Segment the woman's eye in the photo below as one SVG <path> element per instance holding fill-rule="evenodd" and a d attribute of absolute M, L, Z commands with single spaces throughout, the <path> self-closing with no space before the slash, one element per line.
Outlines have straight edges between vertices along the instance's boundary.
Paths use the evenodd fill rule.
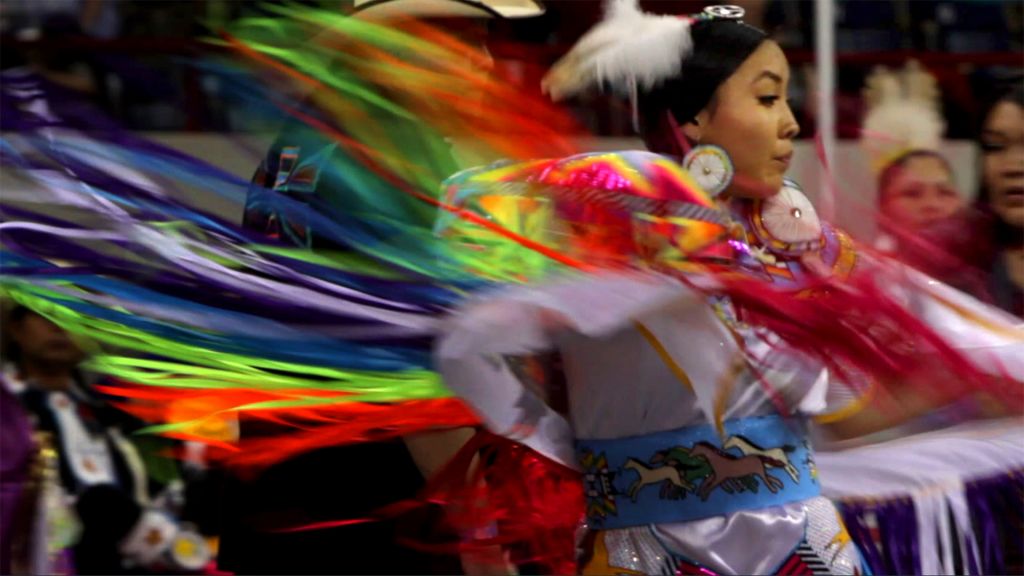
<path fill-rule="evenodd" d="M 762 96 L 758 97 L 759 102 L 763 105 L 767 106 L 771 106 L 781 98 L 775 95 L 771 95 L 769 96 Z"/>
<path fill-rule="evenodd" d="M 1005 150 L 1007 146 L 1003 143 L 989 142 L 982 141 L 980 145 L 983 152 L 986 153 L 996 153 Z"/>

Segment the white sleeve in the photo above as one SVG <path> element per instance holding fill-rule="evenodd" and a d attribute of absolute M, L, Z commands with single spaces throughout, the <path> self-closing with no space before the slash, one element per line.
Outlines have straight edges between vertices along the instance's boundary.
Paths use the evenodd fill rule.
<path fill-rule="evenodd" d="M 491 431 L 522 443 L 566 465 L 574 466 L 574 436 L 569 423 L 520 382 L 505 360 L 506 356 L 530 354 L 554 348 L 557 335 L 570 332 L 595 337 L 613 333 L 637 318 L 660 308 L 700 302 L 698 293 L 667 277 L 648 274 L 617 274 L 578 276 L 538 286 L 515 286 L 474 298 L 448 318 L 435 349 L 435 362 L 447 385 L 476 412 Z"/>
<path fill-rule="evenodd" d="M 891 285 L 890 294 L 940 337 L 945 344 L 956 350 L 982 372 L 990 375 L 1006 377 L 1017 385 L 1024 381 L 1024 324 L 1017 318 L 982 302 L 909 267 L 883 260 L 879 264 L 900 266 L 896 272 L 900 281 Z M 844 382 L 831 377 L 826 387 L 819 387 L 819 395 L 827 409 L 816 411 L 819 422 L 826 423 L 838 420 L 857 411 L 871 399 L 877 385 L 867 376 L 851 370 L 851 382 Z"/>
<path fill-rule="evenodd" d="M 907 304 L 916 316 L 941 336 L 945 342 L 962 353 L 980 369 L 989 374 L 1008 377 L 1018 382 L 1024 382 L 1024 323 L 1016 317 L 981 302 L 953 288 L 913 270 L 908 270 L 911 289 Z"/>
<path fill-rule="evenodd" d="M 654 273 L 622 272 L 571 276 L 540 285 L 519 285 L 476 296 L 451 315 L 443 328 L 437 354 L 446 358 L 461 358 L 472 354 L 521 355 L 551 349 L 555 346 L 553 338 L 560 332 L 572 332 L 590 337 L 605 336 L 627 326 L 635 319 L 667 309 L 704 302 L 702 294 L 672 278 Z"/>
<path fill-rule="evenodd" d="M 520 382 L 504 358 L 496 356 L 473 355 L 463 358 L 438 358 L 438 366 L 446 384 L 462 398 L 481 418 L 485 426 L 492 432 L 519 442 L 564 465 L 574 467 L 574 437 L 568 422 Z"/>

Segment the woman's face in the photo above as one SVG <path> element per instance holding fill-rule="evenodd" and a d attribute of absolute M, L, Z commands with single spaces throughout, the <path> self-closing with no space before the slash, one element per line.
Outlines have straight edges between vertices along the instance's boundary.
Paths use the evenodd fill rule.
<path fill-rule="evenodd" d="M 933 156 L 915 156 L 907 159 L 900 167 L 894 168 L 896 172 L 883 192 L 882 211 L 897 224 L 913 230 L 921 229 L 952 216 L 964 207 L 963 197 L 958 193 L 952 180 L 952 175 L 943 161 Z"/>
<path fill-rule="evenodd" d="M 790 74 L 788 63 L 782 51 L 774 41 L 764 41 L 747 59 L 717 90 L 712 101 L 696 118 L 697 122 L 685 125 L 687 136 L 704 144 L 712 144 L 722 147 L 729 155 L 737 172 L 728 193 L 742 197 L 769 197 L 780 189 L 793 154 L 793 140 L 800 130 L 787 101 L 787 93 Z"/>
<path fill-rule="evenodd" d="M 34 313 L 28 313 L 21 320 L 11 323 L 11 337 L 21 351 L 22 359 L 27 362 L 49 366 L 70 367 L 81 361 L 83 357 L 83 352 L 75 343 L 65 331 L 49 320 Z"/>
<path fill-rule="evenodd" d="M 1024 226 L 1024 111 L 1018 103 L 1004 101 L 997 104 L 989 114 L 983 127 L 981 138 L 983 157 L 984 182 L 989 194 L 989 201 L 994 212 L 1007 223 L 1019 227 Z"/>

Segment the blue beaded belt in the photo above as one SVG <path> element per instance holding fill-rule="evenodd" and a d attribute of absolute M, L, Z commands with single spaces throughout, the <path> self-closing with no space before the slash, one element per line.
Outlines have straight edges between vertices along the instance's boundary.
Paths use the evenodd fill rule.
<path fill-rule="evenodd" d="M 588 522 L 592 529 L 612 529 L 651 524 L 683 522 L 804 500 L 820 495 L 820 487 L 803 421 L 771 415 L 725 421 L 723 437 L 709 424 L 638 436 L 605 440 L 577 440 L 576 454 L 584 472 Z"/>

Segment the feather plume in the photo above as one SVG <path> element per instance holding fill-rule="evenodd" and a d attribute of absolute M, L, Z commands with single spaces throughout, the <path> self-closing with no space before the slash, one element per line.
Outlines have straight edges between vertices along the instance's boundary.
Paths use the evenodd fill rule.
<path fill-rule="evenodd" d="M 945 130 L 945 124 L 940 112 L 938 88 L 935 79 L 915 61 L 910 61 L 902 71 L 894 72 L 882 67 L 875 69 L 866 82 L 864 96 L 868 109 L 863 125 L 861 140 L 864 148 L 872 158 L 872 167 L 880 173 L 890 163 L 908 152 L 918 150 L 937 151 Z"/>
<path fill-rule="evenodd" d="M 557 101 L 595 87 L 609 86 L 625 94 L 635 86 L 646 90 L 679 73 L 683 62 L 692 50 L 689 19 L 673 16 L 652 15 L 641 11 L 636 0 L 610 0 L 607 5 L 605 18 L 581 38 L 568 53 L 553 66 L 542 82 L 543 90 Z"/>

